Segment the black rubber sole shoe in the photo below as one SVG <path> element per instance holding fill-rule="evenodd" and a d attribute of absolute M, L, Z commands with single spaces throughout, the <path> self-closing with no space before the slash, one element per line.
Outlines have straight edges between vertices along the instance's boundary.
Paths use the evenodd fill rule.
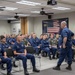
<path fill-rule="evenodd" d="M 67 70 L 72 71 L 72 68 L 70 67 L 66 67 Z"/>
<path fill-rule="evenodd" d="M 33 72 L 37 72 L 37 73 L 41 71 L 37 69 L 33 69 Z"/>
<path fill-rule="evenodd" d="M 57 70 L 60 71 L 60 67 L 57 67 L 57 66 L 53 68 L 53 70 Z"/>

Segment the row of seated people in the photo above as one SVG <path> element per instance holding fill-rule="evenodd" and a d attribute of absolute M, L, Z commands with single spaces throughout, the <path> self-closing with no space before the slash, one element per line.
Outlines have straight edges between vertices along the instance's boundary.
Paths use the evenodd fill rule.
<path fill-rule="evenodd" d="M 57 51 L 57 42 L 58 42 L 58 38 L 56 39 L 56 43 L 54 39 L 48 38 L 48 35 L 47 34 L 42 34 L 40 35 L 40 38 L 38 38 L 34 32 L 32 36 L 25 37 L 24 40 L 28 42 L 28 45 L 31 45 L 34 49 L 35 50 L 36 54 L 39 54 L 39 52 L 47 52 L 48 55 L 50 60 L 51 60 L 52 58 L 55 59 L 56 51 Z M 53 46 L 53 43 L 54 43 L 54 46 Z M 52 54 L 52 57 L 51 57 L 51 54 Z M 54 40 L 54 41 L 53 40 Z M 54 42 L 55 42 L 55 43 Z M 55 46 L 55 47 L 54 47 Z"/>
<path fill-rule="evenodd" d="M 33 67 L 33 71 L 35 72 L 39 72 L 41 71 L 36 68 L 36 63 L 34 55 L 27 53 L 24 43 L 22 41 L 22 36 L 18 36 L 16 37 L 16 41 L 15 42 L 11 41 L 11 44 L 7 43 L 6 44 L 6 40 L 5 36 L 1 35 L 0 38 L 0 64 L 6 63 L 7 65 L 7 75 L 11 75 L 12 67 L 12 59 L 8 57 L 7 58 L 6 48 L 12 50 L 14 54 L 14 58 L 20 60 L 22 60 L 24 71 L 24 75 L 29 75 L 28 71 L 27 70 L 27 59 L 30 59 Z M 12 38 L 11 37 L 11 39 L 12 39 Z M 9 41 L 10 41 L 10 40 L 9 39 Z M 13 44 L 13 45 L 12 46 L 12 44 Z"/>
<path fill-rule="evenodd" d="M 40 35 L 40 38 L 37 37 L 35 33 L 32 33 L 29 37 L 27 34 L 26 35 L 21 35 L 23 40 L 22 40 L 25 43 L 26 46 L 32 46 L 34 49 L 36 53 L 36 54 L 39 54 L 39 52 L 44 51 L 44 52 L 47 52 L 48 55 L 49 56 L 49 59 L 52 59 L 53 58 L 54 59 L 55 58 L 55 54 L 56 54 L 57 48 L 52 46 L 53 42 L 57 46 L 57 40 L 59 39 L 57 38 L 56 41 L 54 40 L 54 38 L 52 39 L 52 37 L 48 39 L 48 37 L 47 34 L 44 34 L 44 35 L 42 34 Z M 8 45 L 10 45 L 13 46 L 14 43 L 16 42 L 15 36 L 14 35 L 11 35 L 10 37 L 9 36 L 6 36 L 6 41 Z M 51 58 L 51 55 L 50 54 L 52 54 L 53 55 L 52 58 Z M 17 66 L 14 64 L 15 67 Z M 54 41 L 53 40 L 54 40 Z M 54 42 L 55 42 L 55 43 Z M 56 44 L 55 43 L 56 43 Z"/>
<path fill-rule="evenodd" d="M 28 45 L 31 45 L 34 49 L 37 55 L 38 53 L 39 55 L 39 50 L 41 52 L 42 51 L 47 52 L 47 53 L 49 57 L 49 59 L 53 59 L 51 58 L 55 59 L 55 56 L 57 52 L 60 53 L 61 47 L 61 41 L 60 43 L 61 39 L 60 37 L 62 37 L 58 35 L 60 34 L 56 34 L 56 36 L 51 35 L 49 36 L 46 34 L 41 34 L 39 39 L 38 37 L 37 37 L 35 33 L 33 33 L 33 34 L 29 36 L 26 34 L 27 35 L 23 38 L 23 42 L 24 41 L 28 42 Z M 72 45 L 73 49 L 72 47 L 73 55 L 73 61 L 74 59 L 74 55 L 75 51 L 74 53 L 75 44 L 75 40 L 73 35 L 72 39 L 72 43 L 73 47 Z M 52 58 L 51 56 L 52 53 Z M 58 57 L 58 56 L 57 55 L 57 57 Z"/>
<path fill-rule="evenodd" d="M 49 56 L 49 59 L 55 58 L 55 56 L 58 49 L 60 50 L 60 45 L 61 45 L 61 42 L 60 41 L 61 39 L 58 37 L 58 34 L 56 38 L 54 38 L 53 36 L 51 36 L 48 38 L 47 34 L 42 34 L 40 35 L 40 38 L 37 37 L 36 34 L 34 33 L 28 36 L 27 34 L 26 35 L 20 35 L 20 37 L 14 35 L 11 35 L 11 36 L 6 36 L 6 38 L 4 37 L 5 39 L 3 39 L 3 36 L 1 36 L 1 47 L 0 50 L 4 50 L 5 48 L 12 49 L 14 51 L 14 54 L 17 59 L 21 59 L 23 61 L 23 66 L 26 66 L 26 61 L 28 57 L 28 59 L 31 59 L 32 62 L 32 58 L 29 57 L 33 57 L 34 60 L 33 60 L 32 65 L 34 66 L 33 64 L 35 64 L 35 59 L 34 56 L 30 54 L 28 54 L 28 56 L 25 57 L 23 57 L 24 56 L 24 53 L 26 53 L 27 54 L 26 49 L 25 52 L 24 51 L 25 48 L 24 47 L 25 47 L 25 45 L 27 46 L 32 46 L 34 49 L 35 50 L 36 54 L 39 54 L 39 50 L 41 52 L 41 51 L 44 51 L 47 52 L 48 56 Z M 24 67 L 24 70 L 25 70 L 25 74 L 28 74 L 26 67 Z M 74 46 L 75 44 L 74 36 L 72 41 Z M 2 52 L 2 56 L 6 55 L 6 53 Z M 35 71 L 35 70 L 38 70 L 35 68 L 33 67 L 33 69 Z M 55 44 L 57 47 L 54 47 L 53 44 Z M 10 75 L 10 72 L 8 71 L 8 73 L 7 74 Z M 20 44 L 18 44 L 20 41 L 22 42 Z M 52 58 L 51 58 L 51 54 L 52 54 Z M 23 48 L 22 45 L 24 46 Z M 31 55 L 31 56 L 29 56 L 29 55 Z M 7 69 L 9 68 L 7 67 Z M 25 45 L 22 44 L 25 44 Z M 1 58 L 0 61 L 1 61 Z M 6 41 L 5 40 L 6 39 Z M 58 41 L 58 40 L 60 40 Z M 3 54 L 4 53 L 4 54 Z M 22 54 L 21 54 L 22 53 Z M 22 56 L 23 55 L 23 56 Z M 3 61 L 3 60 L 2 60 Z M 34 63 L 33 63 L 34 62 Z M 14 64 L 15 65 L 15 64 Z"/>
<path fill-rule="evenodd" d="M 39 54 L 39 52 L 43 51 L 42 52 L 47 52 L 48 56 L 49 56 L 49 59 L 52 59 L 52 58 L 55 59 L 55 55 L 56 55 L 57 51 L 60 52 L 60 45 L 61 45 L 60 39 L 61 40 L 59 36 L 59 34 L 56 34 L 56 36 L 54 36 L 50 34 L 50 36 L 47 35 L 47 34 L 42 34 L 40 35 L 40 38 L 37 37 L 35 33 L 31 33 L 31 35 L 28 36 L 26 33 L 25 35 L 21 35 L 23 40 L 22 40 L 26 46 L 32 46 L 34 49 L 36 53 L 36 54 Z M 12 35 L 9 37 L 9 35 L 6 36 L 6 41 L 8 43 L 8 45 L 11 45 L 12 46 L 16 42 L 16 36 L 15 35 Z M 74 37 L 72 41 L 73 41 L 73 47 L 75 44 L 74 44 Z M 15 62 L 13 64 L 15 68 L 17 65 L 15 65 Z M 74 59 L 74 54 L 73 54 L 73 59 Z M 51 57 L 51 54 L 52 54 L 52 57 Z M 73 51 L 74 51 L 74 50 Z M 74 52 L 73 52 L 74 53 Z"/>

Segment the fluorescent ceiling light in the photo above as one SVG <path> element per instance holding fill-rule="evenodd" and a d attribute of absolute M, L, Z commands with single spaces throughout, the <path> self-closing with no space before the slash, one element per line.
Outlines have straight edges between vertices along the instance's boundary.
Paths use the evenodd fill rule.
<path fill-rule="evenodd" d="M 7 18 L 7 20 L 15 20 L 15 18 Z"/>
<path fill-rule="evenodd" d="M 0 5 L 1 9 L 8 10 L 14 11 L 15 10 L 19 8 L 9 7 L 5 6 L 1 6 Z"/>
<path fill-rule="evenodd" d="M 41 5 L 41 3 L 39 3 L 28 1 L 23 0 L 19 2 L 16 2 L 16 3 L 28 5 L 34 6 L 39 5 Z"/>
<path fill-rule="evenodd" d="M 62 7 L 56 7 L 51 9 L 62 10 L 70 10 L 70 8 Z"/>
<path fill-rule="evenodd" d="M 40 13 L 40 11 L 31 11 L 31 13 Z"/>
<path fill-rule="evenodd" d="M 19 8 L 10 7 L 6 7 L 2 9 L 7 10 L 9 10 L 13 11 Z"/>
<path fill-rule="evenodd" d="M 18 14 L 18 16 L 23 16 L 21 17 L 26 16 L 31 16 L 28 14 Z"/>

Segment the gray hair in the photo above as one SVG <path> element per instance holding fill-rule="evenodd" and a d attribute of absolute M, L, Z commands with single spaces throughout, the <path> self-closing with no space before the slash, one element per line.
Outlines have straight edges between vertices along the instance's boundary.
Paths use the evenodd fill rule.
<path fill-rule="evenodd" d="M 67 22 L 66 21 L 62 21 L 61 24 L 67 25 Z"/>

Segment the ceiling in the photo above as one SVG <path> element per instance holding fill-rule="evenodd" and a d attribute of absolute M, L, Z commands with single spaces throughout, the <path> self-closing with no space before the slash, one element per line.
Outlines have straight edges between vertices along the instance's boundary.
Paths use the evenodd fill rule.
<path fill-rule="evenodd" d="M 36 16 L 42 16 L 37 13 L 31 13 L 31 11 L 41 11 L 41 8 L 45 8 L 45 11 L 50 13 L 51 12 L 55 13 L 53 14 L 65 13 L 70 12 L 74 12 L 75 10 L 75 0 L 55 0 L 59 3 L 58 4 L 54 6 L 48 5 L 47 6 L 47 1 L 49 0 L 26 0 L 29 1 L 41 3 L 41 5 L 33 6 L 26 5 L 22 4 L 18 4 L 15 2 L 22 1 L 20 0 L 0 0 L 0 6 L 5 6 L 10 7 L 19 8 L 13 11 L 4 10 L 6 11 L 0 11 L 0 19 L 3 19 L 12 18 L 15 14 L 16 13 L 29 15 L 31 17 L 36 17 L 34 16 L 38 17 Z M 51 9 L 54 7 L 64 7 L 71 8 L 71 10 L 64 10 L 66 11 Z"/>

